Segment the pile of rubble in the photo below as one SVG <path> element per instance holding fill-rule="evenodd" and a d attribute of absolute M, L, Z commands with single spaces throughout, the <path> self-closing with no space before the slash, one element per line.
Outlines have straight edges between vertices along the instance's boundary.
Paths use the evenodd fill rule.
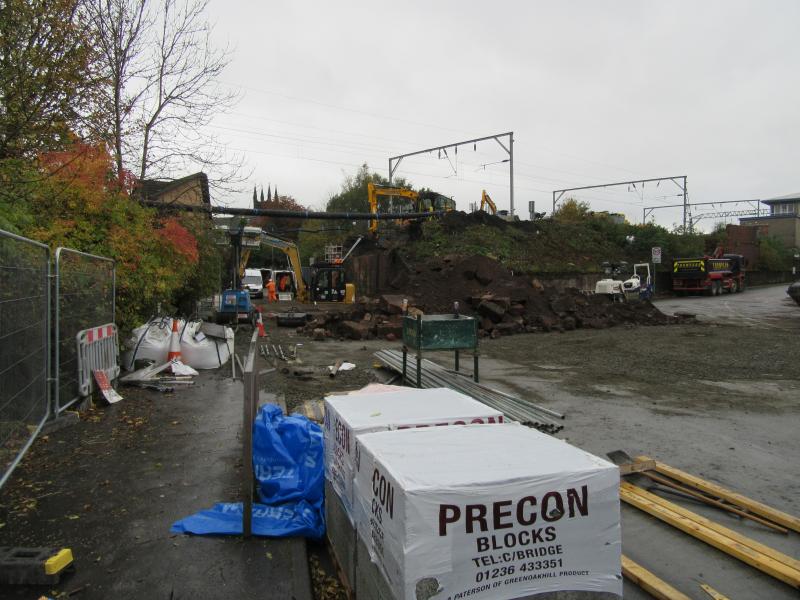
<path fill-rule="evenodd" d="M 514 274 L 492 259 L 480 255 L 467 258 L 446 258 L 429 262 L 422 268 L 405 273 L 404 284 L 407 294 L 384 294 L 376 299 L 364 299 L 359 303 L 317 315 L 300 330 L 318 339 L 332 336 L 358 340 L 374 338 L 392 340 L 401 338 L 405 299 L 409 315 L 453 312 L 455 302 L 459 302 L 459 313 L 479 318 L 480 335 L 494 337 L 526 332 L 566 331 L 581 328 L 599 329 L 623 324 L 658 325 L 679 322 L 679 318 L 665 315 L 648 301 L 616 302 L 604 295 L 587 295 L 576 289 L 560 290 L 544 286 L 535 278 Z"/>
<path fill-rule="evenodd" d="M 384 295 L 375 300 L 367 300 L 345 307 L 338 311 L 328 311 L 318 314 L 303 327 L 298 328 L 298 332 L 305 333 L 318 340 L 330 337 L 339 337 L 356 340 L 376 338 L 391 341 L 401 338 L 404 309 L 403 301 L 408 300 L 408 315 L 423 314 L 421 310 L 413 305 L 413 300 L 397 295 Z"/>

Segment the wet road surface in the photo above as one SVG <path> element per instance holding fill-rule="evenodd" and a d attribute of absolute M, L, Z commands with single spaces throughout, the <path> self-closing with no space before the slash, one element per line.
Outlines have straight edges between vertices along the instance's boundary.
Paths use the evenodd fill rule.
<path fill-rule="evenodd" d="M 724 293 L 719 296 L 692 296 L 678 297 L 654 301 L 655 305 L 666 314 L 681 312 L 696 314 L 699 320 L 748 326 L 772 326 L 796 328 L 800 329 L 800 307 L 785 293 L 789 284 L 780 284 L 747 289 L 741 293 L 732 294 Z"/>

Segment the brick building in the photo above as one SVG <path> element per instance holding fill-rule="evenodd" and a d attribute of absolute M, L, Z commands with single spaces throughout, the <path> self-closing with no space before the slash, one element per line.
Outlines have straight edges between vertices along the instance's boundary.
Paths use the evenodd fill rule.
<path fill-rule="evenodd" d="M 796 250 L 800 248 L 800 192 L 796 193 L 761 201 L 770 207 L 770 214 L 762 216 L 741 218 L 740 223 L 747 226 L 755 226 L 766 229 L 765 234 L 780 239 L 788 248 Z"/>

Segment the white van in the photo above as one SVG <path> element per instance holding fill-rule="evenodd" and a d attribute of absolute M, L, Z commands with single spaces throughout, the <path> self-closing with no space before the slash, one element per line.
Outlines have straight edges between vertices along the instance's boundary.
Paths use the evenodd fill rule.
<path fill-rule="evenodd" d="M 242 285 L 249 293 L 251 298 L 263 298 L 264 294 L 264 286 L 260 269 L 245 269 L 244 277 L 242 279 Z"/>

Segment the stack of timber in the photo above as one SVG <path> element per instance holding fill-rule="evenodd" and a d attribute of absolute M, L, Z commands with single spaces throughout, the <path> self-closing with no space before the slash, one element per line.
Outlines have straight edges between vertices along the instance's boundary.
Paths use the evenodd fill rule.
<path fill-rule="evenodd" d="M 620 499 L 628 504 L 785 583 L 800 590 L 800 561 L 762 543 L 739 533 L 636 485 L 622 480 L 620 484 Z M 654 465 L 654 470 L 662 480 L 669 481 L 692 492 L 691 496 L 701 495 L 723 509 L 737 514 L 742 513 L 771 528 L 786 533 L 790 530 L 800 533 L 800 519 L 718 485 L 645 456 L 638 456 L 632 465 Z M 653 584 L 653 580 L 661 581 L 645 570 L 646 577 L 640 577 L 638 566 L 626 568 L 624 558 L 622 574 L 648 591 L 660 587 Z M 657 598 L 681 599 L 686 597 L 673 589 L 673 592 L 653 593 Z M 713 598 L 725 598 L 721 594 L 705 584 L 702 589 Z"/>

